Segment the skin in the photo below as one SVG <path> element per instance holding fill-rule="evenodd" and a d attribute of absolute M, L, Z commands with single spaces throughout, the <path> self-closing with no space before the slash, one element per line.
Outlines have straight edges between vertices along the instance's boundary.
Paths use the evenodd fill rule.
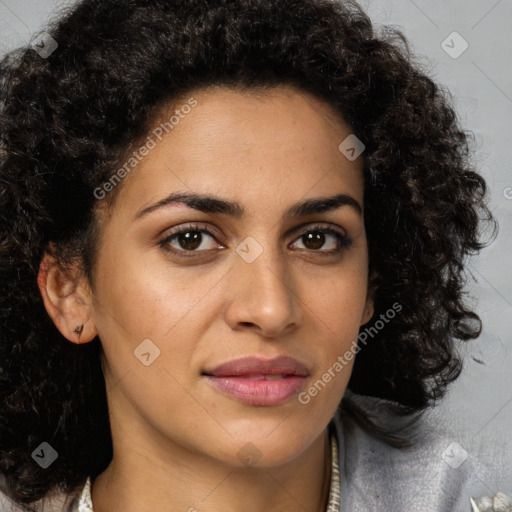
<path fill-rule="evenodd" d="M 58 328 L 71 342 L 88 342 L 98 335 L 101 340 L 115 456 L 106 470 L 93 481 L 92 496 L 95 512 L 216 511 L 325 511 L 331 463 L 326 428 L 344 394 L 352 369 L 353 359 L 305 406 L 295 397 L 280 405 L 259 407 L 242 403 L 215 390 L 200 372 L 237 357 L 256 355 L 266 358 L 287 354 L 305 364 L 309 371 L 306 390 L 346 351 L 373 314 L 373 305 L 368 293 L 368 250 L 362 214 L 348 204 L 331 211 L 287 219 L 283 214 L 294 202 L 346 193 L 363 206 L 364 183 L 361 157 L 349 162 L 337 147 L 353 131 L 324 101 L 290 87 L 281 86 L 265 92 L 242 92 L 219 87 L 197 90 L 193 95 L 199 104 L 128 174 L 110 208 L 105 200 L 98 205 L 101 236 L 92 284 L 72 269 L 64 273 L 49 256 L 44 257 L 38 282 L 47 310 Z M 170 204 L 134 220 L 137 213 L 173 192 L 197 192 L 240 203 L 246 213 L 241 217 L 201 212 L 181 204 Z M 205 235 L 191 258 L 174 256 L 159 243 L 176 227 L 190 223 L 206 225 L 215 236 Z M 328 233 L 317 246 L 301 237 L 319 224 L 344 231 L 352 243 L 336 255 L 322 256 L 337 247 L 338 239 Z M 144 339 L 150 339 L 160 349 L 160 356 L 146 367 L 133 352 Z M 250 235 L 264 251 L 250 264 L 234 250 Z M 252 444 L 258 453 L 256 463 L 248 467 L 237 454 Z M 177 237 L 166 245 L 185 252 Z M 72 330 L 85 323 L 80 339 Z M 168 119 L 173 112 L 167 108 L 161 119 Z"/>

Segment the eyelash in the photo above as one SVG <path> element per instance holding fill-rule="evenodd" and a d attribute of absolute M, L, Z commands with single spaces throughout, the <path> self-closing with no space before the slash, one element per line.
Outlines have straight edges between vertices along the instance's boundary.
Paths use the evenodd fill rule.
<path fill-rule="evenodd" d="M 209 252 L 209 250 L 197 251 L 199 250 L 178 250 L 170 248 L 168 244 L 179 235 L 189 232 L 198 232 L 207 234 L 216 240 L 215 233 L 208 229 L 207 224 L 199 224 L 195 225 L 189 224 L 178 228 L 163 239 L 157 244 L 168 252 L 179 257 L 188 258 L 198 256 L 193 253 Z M 311 251 L 316 253 L 320 256 L 325 257 L 337 255 L 352 245 L 352 240 L 341 231 L 331 227 L 327 227 L 320 225 L 314 225 L 303 232 L 295 239 L 297 240 L 308 233 L 317 232 L 334 236 L 338 242 L 338 246 L 335 250 L 325 251 L 311 249 Z"/>

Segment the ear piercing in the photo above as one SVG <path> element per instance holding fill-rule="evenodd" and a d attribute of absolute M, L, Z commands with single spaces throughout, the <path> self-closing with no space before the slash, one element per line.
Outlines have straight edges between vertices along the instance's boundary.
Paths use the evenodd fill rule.
<path fill-rule="evenodd" d="M 84 324 L 80 324 L 74 329 L 74 333 L 78 334 L 77 335 L 78 341 L 80 341 L 80 337 L 81 335 L 83 330 Z"/>

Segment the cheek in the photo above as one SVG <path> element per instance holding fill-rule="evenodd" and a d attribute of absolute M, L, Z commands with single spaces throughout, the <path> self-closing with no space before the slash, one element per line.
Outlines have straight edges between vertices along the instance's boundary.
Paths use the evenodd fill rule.
<path fill-rule="evenodd" d="M 309 279 L 303 283 L 305 288 L 301 295 L 307 305 L 322 322 L 328 327 L 331 332 L 341 334 L 340 338 L 344 339 L 346 335 L 357 335 L 358 330 L 367 299 L 367 272 L 362 266 L 352 266 L 332 270 L 330 274 L 326 275 L 320 280 Z M 306 286 L 310 291 L 306 294 Z"/>
<path fill-rule="evenodd" d="M 95 318 L 112 382 L 117 382 L 130 371 L 130 378 L 124 382 L 129 395 L 144 391 L 145 396 L 160 396 L 164 385 L 167 394 L 178 397 L 181 390 L 177 382 L 185 384 L 190 378 L 190 368 L 195 368 L 193 359 L 202 338 L 215 304 L 213 288 L 223 275 L 222 271 L 196 267 L 178 267 L 154 257 L 144 259 L 140 254 L 132 254 L 128 251 L 117 253 L 107 247 L 97 265 L 97 284 L 95 292 Z M 150 365 L 144 366 L 144 357 Z M 150 356 L 141 356 L 149 352 Z"/>
<path fill-rule="evenodd" d="M 204 272 L 185 267 L 181 268 L 164 262 L 162 258 L 146 258 L 128 251 L 122 254 L 112 252 L 112 258 L 104 257 L 98 264 L 96 295 L 95 297 L 100 306 L 100 315 L 100 329 L 109 330 L 111 325 L 116 330 L 124 330 L 134 340 L 154 337 L 162 338 L 183 321 L 187 321 L 192 311 L 215 281 L 215 276 L 203 276 Z"/>
<path fill-rule="evenodd" d="M 335 409 L 342 397 L 350 377 L 358 350 L 357 341 L 366 301 L 367 276 L 364 268 L 353 268 L 341 271 L 330 279 L 322 282 L 323 286 L 310 295 L 307 300 L 307 307 L 315 325 L 313 331 L 318 344 L 316 356 L 319 363 L 316 368 L 313 387 L 307 388 L 303 403 L 308 403 L 315 408 L 325 409 Z"/>
<path fill-rule="evenodd" d="M 140 257 L 132 257 L 129 252 L 122 255 L 116 254 L 98 261 L 95 299 L 95 317 L 99 335 L 105 355 L 107 388 L 111 393 L 111 401 L 122 403 L 127 400 L 150 424 L 154 419 L 150 417 L 156 411 L 161 411 L 155 416 L 165 418 L 182 410 L 191 412 L 196 406 L 188 394 L 183 392 L 183 386 L 187 381 L 192 357 L 201 326 L 197 325 L 196 305 L 204 294 L 198 287 L 199 279 L 191 281 L 184 272 L 171 272 L 168 266 L 142 261 Z M 192 314 L 195 322 L 189 321 Z"/>

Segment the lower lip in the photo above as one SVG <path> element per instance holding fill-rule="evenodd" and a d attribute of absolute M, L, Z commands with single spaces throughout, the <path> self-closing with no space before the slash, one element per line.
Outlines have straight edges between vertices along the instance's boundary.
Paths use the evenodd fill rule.
<path fill-rule="evenodd" d="M 256 380 L 243 377 L 222 377 L 206 376 L 208 380 L 212 384 L 223 393 L 240 401 L 256 406 L 273 406 L 282 404 L 298 393 L 307 378 L 303 376 L 289 376 L 276 380 Z"/>

